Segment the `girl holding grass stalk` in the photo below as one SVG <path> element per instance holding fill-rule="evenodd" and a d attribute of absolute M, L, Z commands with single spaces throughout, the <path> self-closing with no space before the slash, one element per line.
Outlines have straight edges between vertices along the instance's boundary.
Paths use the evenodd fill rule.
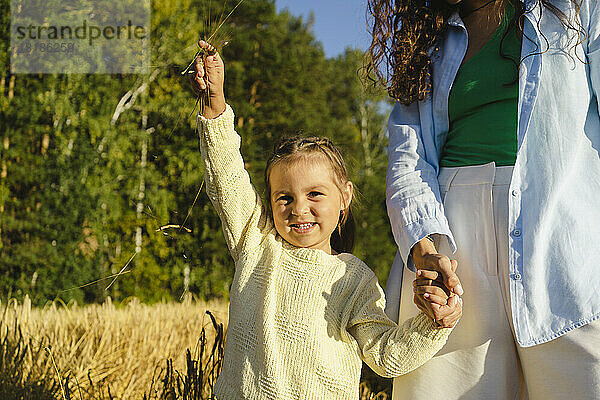
<path fill-rule="evenodd" d="M 600 1 L 588 0 L 368 0 L 373 24 L 373 41 L 369 52 L 371 69 L 384 82 L 397 103 L 389 118 L 389 164 L 387 178 L 387 206 L 399 251 L 388 281 L 389 314 L 402 320 L 412 317 L 412 282 L 415 268 L 436 270 L 445 275 L 458 263 L 467 313 L 441 352 L 419 369 L 394 381 L 394 399 L 598 399 L 600 391 L 600 248 L 591 243 L 600 237 Z M 418 295 L 419 308 L 441 322 L 453 320 Z M 430 282 L 432 291 L 458 287 L 458 282 Z"/>
<path fill-rule="evenodd" d="M 278 144 L 266 167 L 266 208 L 250 182 L 240 151 L 240 138 L 234 130 L 234 114 L 223 96 L 224 64 L 218 53 L 204 41 L 199 41 L 203 55 L 196 59 L 193 84 L 200 95 L 209 97 L 197 119 L 208 195 L 220 216 L 227 243 L 236 267 L 230 295 L 230 316 L 222 371 L 216 383 L 215 394 L 218 399 L 357 399 L 362 359 L 380 376 L 399 376 L 416 368 L 434 355 L 446 341 L 451 329 L 437 327 L 423 312 L 399 326 L 385 316 L 383 293 L 373 272 L 361 261 L 351 254 L 353 237 L 350 208 L 354 187 L 348 176 L 344 162 L 337 148 L 326 138 L 290 138 Z M 456 295 L 449 299 L 444 292 L 439 301 L 459 317 L 462 302 Z M 427 272 L 432 279 L 437 273 Z"/>

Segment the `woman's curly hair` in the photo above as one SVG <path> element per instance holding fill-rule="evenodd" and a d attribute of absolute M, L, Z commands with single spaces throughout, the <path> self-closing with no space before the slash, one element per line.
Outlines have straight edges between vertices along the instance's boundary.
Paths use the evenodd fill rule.
<path fill-rule="evenodd" d="M 431 92 L 431 65 L 430 56 L 439 44 L 446 31 L 448 18 L 456 11 L 460 11 L 461 3 L 452 6 L 444 0 L 368 0 L 368 15 L 372 38 L 371 44 L 366 53 L 365 68 L 365 77 L 375 83 L 379 82 L 386 86 L 390 96 L 401 103 L 408 105 L 424 99 Z M 568 30 L 574 31 L 569 47 L 573 47 L 585 40 L 586 33 L 577 18 L 581 7 L 580 0 L 569 0 L 575 12 L 569 16 L 549 0 L 536 0 L 547 10 L 553 13 Z M 511 2 L 516 10 L 514 18 L 508 29 L 515 29 L 523 36 L 523 22 L 527 11 L 523 2 L 519 0 L 496 0 Z M 548 42 L 544 36 L 546 48 L 538 49 L 538 54 L 548 50 Z M 522 60 L 513 60 L 517 67 Z"/>

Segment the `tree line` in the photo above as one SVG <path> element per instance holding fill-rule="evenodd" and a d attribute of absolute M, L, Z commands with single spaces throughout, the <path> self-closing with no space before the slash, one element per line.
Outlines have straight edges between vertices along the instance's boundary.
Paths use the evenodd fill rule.
<path fill-rule="evenodd" d="M 0 1 L 0 294 L 19 298 L 28 293 L 37 305 L 58 297 L 65 301 L 98 302 L 110 295 L 114 300 L 135 296 L 146 302 L 180 298 L 186 291 L 202 298 L 226 298 L 233 275 L 233 264 L 227 251 L 217 216 L 202 187 L 203 173 L 195 129 L 196 100 L 186 77 L 181 75 L 196 51 L 196 41 L 214 29 L 219 16 L 228 14 L 222 2 L 206 0 L 158 0 L 151 3 L 151 65 L 148 74 L 12 74 L 10 67 L 10 0 Z M 233 12 L 219 32 L 228 42 L 221 52 L 226 62 L 226 95 L 236 114 L 236 128 L 242 139 L 242 152 L 256 188 L 264 190 L 263 168 L 273 146 L 282 136 L 300 134 L 328 136 L 342 148 L 360 195 L 354 212 L 358 233 L 355 254 L 373 268 L 381 280 L 385 280 L 396 251 L 385 210 L 386 139 L 384 126 L 389 104 L 383 91 L 365 90 L 357 75 L 362 63 L 362 52 L 351 48 L 336 58 L 326 58 L 311 29 L 311 22 L 284 12 L 277 13 L 273 0 L 246 0 Z"/>

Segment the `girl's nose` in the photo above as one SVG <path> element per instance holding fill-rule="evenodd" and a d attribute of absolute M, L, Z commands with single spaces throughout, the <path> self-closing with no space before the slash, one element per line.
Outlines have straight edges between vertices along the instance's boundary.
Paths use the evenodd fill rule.
<path fill-rule="evenodd" d="M 293 205 L 292 206 L 291 211 L 292 215 L 299 216 L 301 216 L 307 214 L 309 209 L 308 204 L 307 202 L 301 200 L 299 201 L 295 201 Z"/>

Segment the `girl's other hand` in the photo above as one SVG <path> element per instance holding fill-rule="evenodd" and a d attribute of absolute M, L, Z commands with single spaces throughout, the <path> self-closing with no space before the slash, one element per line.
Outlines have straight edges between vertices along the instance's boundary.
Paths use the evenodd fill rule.
<path fill-rule="evenodd" d="M 192 86 L 197 95 L 204 95 L 205 90 L 208 90 L 208 99 L 207 103 L 204 107 L 203 116 L 209 119 L 216 118 L 225 111 L 226 106 L 223 85 L 224 87 L 224 64 L 219 54 L 214 47 L 202 40 L 198 42 L 198 46 L 206 51 L 207 56 L 199 55 L 196 59 L 194 65 L 194 73 L 192 81 Z"/>

